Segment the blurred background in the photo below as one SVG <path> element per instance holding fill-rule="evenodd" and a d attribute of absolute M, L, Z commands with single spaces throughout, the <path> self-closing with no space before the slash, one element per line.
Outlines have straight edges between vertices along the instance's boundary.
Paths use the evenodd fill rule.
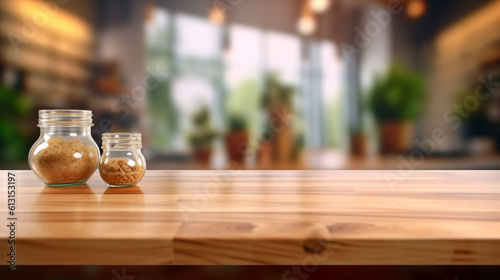
<path fill-rule="evenodd" d="M 144 151 L 150 169 L 500 169 L 500 1 L 434 0 L 121 0 L 0 0 L 0 160 L 2 169 L 28 169 L 27 152 L 38 136 L 37 113 L 39 109 L 71 108 L 92 110 L 94 115 L 92 134 L 99 146 L 102 132 L 138 131 L 143 133 Z"/>

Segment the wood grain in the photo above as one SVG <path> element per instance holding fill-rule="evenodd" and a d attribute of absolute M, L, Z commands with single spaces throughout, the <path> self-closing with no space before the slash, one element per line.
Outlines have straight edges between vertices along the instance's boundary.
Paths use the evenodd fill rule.
<path fill-rule="evenodd" d="M 46 264 L 126 265 L 143 264 L 278 264 L 291 265 L 316 264 L 500 264 L 500 171 L 416 171 L 392 184 L 386 180 L 398 171 L 148 171 L 138 186 L 116 189 L 108 188 L 96 173 L 86 185 L 64 188 L 45 187 L 30 171 L 14 171 L 17 179 L 17 234 L 16 250 L 19 265 Z M 6 226 L 0 226 L 0 262 L 6 259 L 8 230 Z M 7 222 L 7 192 L 1 191 L 0 200 L 2 221 Z M 7 184 L 7 171 L 1 171 L 1 185 Z"/>

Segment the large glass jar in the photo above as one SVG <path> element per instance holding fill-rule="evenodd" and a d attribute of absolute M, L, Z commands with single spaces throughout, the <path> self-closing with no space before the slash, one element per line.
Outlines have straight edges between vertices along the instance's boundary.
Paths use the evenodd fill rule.
<path fill-rule="evenodd" d="M 108 183 L 110 187 L 126 187 L 136 185 L 144 176 L 146 169 L 146 164 L 145 159 L 141 152 L 142 144 L 141 133 L 104 133 L 102 139 L 103 154 L 100 161 L 99 169 L 101 177 L 104 181 Z"/>
<path fill-rule="evenodd" d="M 97 145 L 91 137 L 92 117 L 92 112 L 87 110 L 39 110 L 39 118 L 40 136 L 37 141 L 33 144 L 28 157 L 30 167 L 40 180 L 49 186 L 71 186 L 83 184 L 88 180 L 98 167 L 99 157 L 99 150 Z"/>

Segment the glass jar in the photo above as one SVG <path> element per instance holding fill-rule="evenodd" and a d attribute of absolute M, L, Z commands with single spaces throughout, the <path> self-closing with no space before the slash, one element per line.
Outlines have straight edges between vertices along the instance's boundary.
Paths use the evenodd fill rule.
<path fill-rule="evenodd" d="M 146 164 L 145 159 L 141 152 L 142 144 L 141 133 L 104 133 L 102 137 L 103 143 L 102 141 L 103 154 L 100 161 L 99 168 L 101 178 L 112 187 L 126 187 L 136 185 L 144 176 L 146 169 Z"/>
<path fill-rule="evenodd" d="M 31 148 L 28 157 L 29 165 L 38 178 L 47 185 L 55 187 L 66 186 L 71 186 L 83 184 L 89 179 L 98 167 L 99 157 L 99 150 L 97 145 L 91 136 L 92 118 L 92 112 L 88 110 L 40 110 L 38 127 L 40 127 L 40 136 Z"/>

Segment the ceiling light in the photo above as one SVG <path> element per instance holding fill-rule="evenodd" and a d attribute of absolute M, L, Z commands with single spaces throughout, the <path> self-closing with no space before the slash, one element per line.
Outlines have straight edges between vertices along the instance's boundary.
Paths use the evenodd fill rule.
<path fill-rule="evenodd" d="M 209 12 L 209 20 L 213 23 L 219 25 L 224 23 L 226 19 L 225 11 L 223 9 L 216 5 L 212 5 L 212 6 Z"/>
<path fill-rule="evenodd" d="M 301 15 L 297 24 L 297 28 L 299 32 L 303 35 L 311 35 L 316 29 L 316 21 L 314 13 L 312 11 L 308 1 L 306 1 L 303 6 Z"/>
<path fill-rule="evenodd" d="M 304 35 L 308 35 L 312 34 L 315 31 L 316 27 L 316 22 L 314 18 L 315 17 L 307 16 L 302 16 L 299 20 L 297 27 L 299 32 Z"/>
<path fill-rule="evenodd" d="M 423 0 L 410 0 L 407 4 L 406 9 L 406 13 L 409 18 L 415 19 L 419 18 L 425 14 L 427 6 L 426 2 Z"/>
<path fill-rule="evenodd" d="M 326 11 L 329 8 L 331 0 L 310 0 L 309 2 L 311 10 L 317 13 L 322 13 Z"/>

